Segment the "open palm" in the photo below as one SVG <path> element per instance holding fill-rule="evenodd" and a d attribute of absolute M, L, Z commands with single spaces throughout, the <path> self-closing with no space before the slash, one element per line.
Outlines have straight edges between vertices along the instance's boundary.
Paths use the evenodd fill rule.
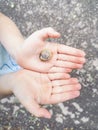
<path fill-rule="evenodd" d="M 84 61 L 85 63 L 85 59 L 84 57 L 85 55 L 83 51 L 67 46 L 60 44 L 47 42 L 46 40 L 49 38 L 56 38 L 60 37 L 60 34 L 51 28 L 45 28 L 43 29 L 35 32 L 30 36 L 28 37 L 20 47 L 20 50 L 18 54 L 17 55 L 18 58 L 17 59 L 18 64 L 24 68 L 40 72 L 69 72 L 73 69 L 77 69 L 82 68 Z M 45 49 L 50 50 L 52 54 L 52 58 L 48 61 L 44 62 L 39 59 L 40 52 Z"/>
<path fill-rule="evenodd" d="M 61 73 L 55 73 L 50 74 L 38 73 L 36 72 L 23 69 L 23 70 L 18 71 L 14 74 L 16 78 L 14 78 L 12 85 L 12 90 L 13 92 L 26 109 L 32 114 L 38 117 L 43 117 L 50 118 L 51 116 L 47 109 L 44 108 L 39 105 L 41 104 L 53 104 L 63 102 L 67 100 L 72 99 L 78 96 L 79 96 L 79 91 L 81 87 L 77 79 L 75 78 L 69 78 L 69 74 Z M 18 82 L 18 86 L 17 84 Z"/>

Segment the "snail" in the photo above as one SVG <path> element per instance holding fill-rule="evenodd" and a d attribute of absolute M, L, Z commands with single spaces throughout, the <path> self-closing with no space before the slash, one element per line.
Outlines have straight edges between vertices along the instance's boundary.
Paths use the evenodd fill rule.
<path fill-rule="evenodd" d="M 46 49 L 45 49 L 41 51 L 39 57 L 40 60 L 45 62 L 50 60 L 52 57 L 52 52 L 50 50 Z"/>

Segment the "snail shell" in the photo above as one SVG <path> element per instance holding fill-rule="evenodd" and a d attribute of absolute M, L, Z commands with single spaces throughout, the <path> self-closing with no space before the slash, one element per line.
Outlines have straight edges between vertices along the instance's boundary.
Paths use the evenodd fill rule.
<path fill-rule="evenodd" d="M 39 59 L 42 61 L 49 61 L 50 60 L 52 56 L 52 52 L 50 50 L 46 49 L 44 50 L 42 50 L 39 56 Z"/>

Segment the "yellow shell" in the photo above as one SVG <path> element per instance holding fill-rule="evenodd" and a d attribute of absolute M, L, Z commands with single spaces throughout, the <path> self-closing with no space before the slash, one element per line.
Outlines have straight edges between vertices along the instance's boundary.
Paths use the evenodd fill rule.
<path fill-rule="evenodd" d="M 46 49 L 44 50 L 42 50 L 39 56 L 39 59 L 42 61 L 49 61 L 52 57 L 52 52 L 50 50 Z"/>

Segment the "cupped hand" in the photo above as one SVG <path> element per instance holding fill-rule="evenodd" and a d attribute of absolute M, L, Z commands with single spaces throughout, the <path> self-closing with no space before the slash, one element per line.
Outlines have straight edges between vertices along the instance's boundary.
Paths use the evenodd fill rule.
<path fill-rule="evenodd" d="M 61 44 L 53 43 L 45 41 L 49 38 L 56 38 L 60 37 L 60 34 L 53 29 L 49 27 L 50 28 L 45 28 L 41 30 L 39 30 L 35 32 L 26 39 L 23 44 L 20 45 L 18 50 L 16 59 L 19 65 L 24 68 L 26 69 L 33 70 L 39 72 L 71 72 L 72 69 L 78 69 L 82 68 L 84 63 L 85 63 L 85 53 L 81 50 L 77 49 Z M 39 57 L 40 54 L 42 50 L 49 50 L 51 52 L 52 56 L 50 60 L 48 61 L 41 61 Z"/>

